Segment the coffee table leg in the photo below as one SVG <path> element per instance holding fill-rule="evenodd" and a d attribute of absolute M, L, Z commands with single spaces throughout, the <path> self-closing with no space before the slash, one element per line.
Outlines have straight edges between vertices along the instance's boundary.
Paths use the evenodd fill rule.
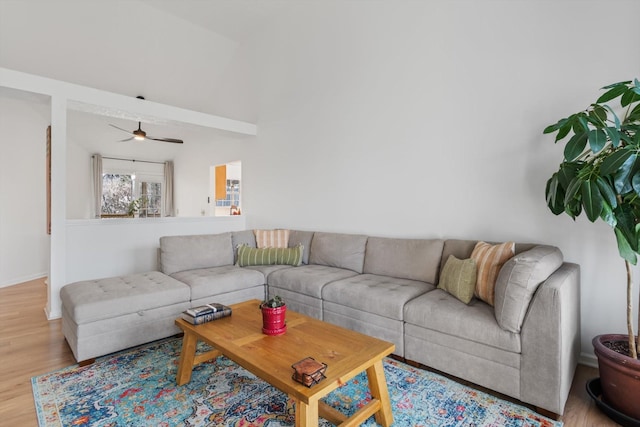
<path fill-rule="evenodd" d="M 308 404 L 295 399 L 295 427 L 316 427 L 318 424 L 318 420 L 319 416 L 318 411 L 318 401 L 313 401 Z"/>
<path fill-rule="evenodd" d="M 178 385 L 182 385 L 188 383 L 190 380 L 194 363 L 197 340 L 195 335 L 185 331 L 183 338 L 182 349 L 181 351 L 176 381 Z"/>
<path fill-rule="evenodd" d="M 392 413 L 390 399 L 386 382 L 382 360 L 379 360 L 366 370 L 371 394 L 373 399 L 378 399 L 381 403 L 381 409 L 375 413 L 375 418 L 377 423 L 385 427 L 389 427 L 393 422 L 393 415 Z"/>

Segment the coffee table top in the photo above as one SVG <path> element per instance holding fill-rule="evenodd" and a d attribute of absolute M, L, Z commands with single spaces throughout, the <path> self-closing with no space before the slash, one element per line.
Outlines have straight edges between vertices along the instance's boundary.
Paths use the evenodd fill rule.
<path fill-rule="evenodd" d="M 269 336 L 262 333 L 262 318 L 259 300 L 252 300 L 230 306 L 232 310 L 231 316 L 195 326 L 181 319 L 175 320 L 182 329 L 191 331 L 232 360 L 287 394 L 305 402 L 324 396 L 350 379 L 371 366 L 372 362 L 381 360 L 395 350 L 394 344 L 378 339 L 289 310 L 286 313 L 287 332 L 279 336 Z M 327 364 L 326 378 L 319 383 L 309 388 L 292 379 L 293 370 L 291 366 L 296 362 L 309 356 L 320 362 Z"/>

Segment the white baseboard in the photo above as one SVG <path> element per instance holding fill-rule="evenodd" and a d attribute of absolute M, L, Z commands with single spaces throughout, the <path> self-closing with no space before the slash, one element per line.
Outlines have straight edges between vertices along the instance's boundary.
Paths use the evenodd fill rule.
<path fill-rule="evenodd" d="M 47 320 L 53 320 L 61 318 L 61 313 L 59 312 L 50 312 L 47 306 L 46 307 L 45 305 L 44 310 Z"/>
<path fill-rule="evenodd" d="M 598 368 L 598 365 L 596 356 L 592 353 L 586 353 L 582 352 L 577 363 L 596 368 Z"/>
<path fill-rule="evenodd" d="M 30 275 L 14 278 L 1 282 L 0 283 L 0 288 L 8 287 L 30 281 L 42 278 L 47 276 L 49 274 L 46 272 L 41 272 Z"/>

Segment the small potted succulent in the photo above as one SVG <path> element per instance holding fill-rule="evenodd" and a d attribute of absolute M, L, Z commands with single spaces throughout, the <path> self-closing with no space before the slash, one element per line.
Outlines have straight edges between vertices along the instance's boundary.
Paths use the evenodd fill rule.
<path fill-rule="evenodd" d="M 627 276 L 626 295 L 627 334 L 613 334 L 599 335 L 593 339 L 594 350 L 598 359 L 603 401 L 625 416 L 640 420 L 640 406 L 637 401 L 640 394 L 640 362 L 638 358 L 640 343 L 634 331 L 633 313 L 631 265 L 636 265 L 640 254 L 640 81 L 635 79 L 604 86 L 605 92 L 587 108 L 560 120 L 544 129 L 545 134 L 557 132 L 555 142 L 567 139 L 564 148 L 564 157 L 558 169 L 546 183 L 546 200 L 549 208 L 555 215 L 566 214 L 574 219 L 584 212 L 590 222 L 594 222 L 599 219 L 607 223 L 615 233 L 619 255 L 624 259 Z M 604 284 L 612 287 L 616 284 Z"/>
<path fill-rule="evenodd" d="M 285 334 L 286 330 L 286 323 L 285 319 L 286 315 L 286 305 L 280 296 L 277 295 L 269 299 L 264 300 L 260 305 L 263 319 L 263 326 L 262 330 L 264 334 L 273 336 Z"/>

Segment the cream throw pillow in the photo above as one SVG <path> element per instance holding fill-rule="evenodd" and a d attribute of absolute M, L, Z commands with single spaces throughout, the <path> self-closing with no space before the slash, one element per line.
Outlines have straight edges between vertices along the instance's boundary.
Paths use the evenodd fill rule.
<path fill-rule="evenodd" d="M 472 259 L 461 260 L 450 254 L 445 264 L 441 273 L 438 288 L 444 290 L 465 304 L 469 304 L 473 297 L 476 283 L 477 271 L 476 262 Z"/>
<path fill-rule="evenodd" d="M 506 242 L 501 244 L 493 245 L 480 241 L 476 245 L 471 255 L 471 259 L 475 260 L 477 267 L 477 276 L 475 290 L 475 296 L 494 307 L 494 298 L 496 281 L 501 268 L 508 260 L 514 256 L 515 250 L 515 246 L 514 242 Z"/>
<path fill-rule="evenodd" d="M 266 248 L 270 247 L 275 248 L 287 248 L 288 246 L 290 230 L 280 229 L 273 230 L 255 230 L 256 239 L 256 243 L 258 248 Z"/>

